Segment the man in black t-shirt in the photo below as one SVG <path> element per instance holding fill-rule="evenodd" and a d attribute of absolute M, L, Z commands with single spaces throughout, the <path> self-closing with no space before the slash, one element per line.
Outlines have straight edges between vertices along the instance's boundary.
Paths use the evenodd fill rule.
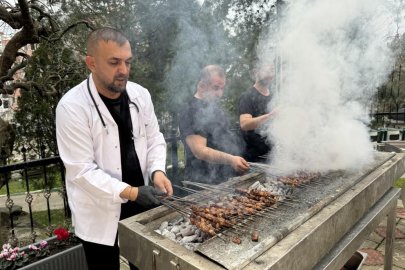
<path fill-rule="evenodd" d="M 189 181 L 193 181 L 209 183 L 218 183 L 226 181 L 231 177 L 249 170 L 249 166 L 244 159 L 240 157 L 242 148 L 237 136 L 230 131 L 230 125 L 229 121 L 222 111 L 218 103 L 223 93 L 223 89 L 226 83 L 225 74 L 222 68 L 218 66 L 211 65 L 204 68 L 201 72 L 200 79 L 197 92 L 194 97 L 183 110 L 181 113 L 179 126 L 182 141 L 185 147 L 187 156 L 186 165 L 185 179 Z"/>
<path fill-rule="evenodd" d="M 271 83 L 274 76 L 274 63 L 264 62 L 258 60 L 253 71 L 256 79 L 255 84 L 241 95 L 239 102 L 239 107 L 240 123 L 242 131 L 242 135 L 246 145 L 244 156 L 247 161 L 255 162 L 260 161 L 259 157 L 268 153 L 271 147 L 266 143 L 266 139 L 261 136 L 258 129 L 277 111 L 275 110 L 269 110 L 269 104 L 272 96 L 270 90 Z"/>

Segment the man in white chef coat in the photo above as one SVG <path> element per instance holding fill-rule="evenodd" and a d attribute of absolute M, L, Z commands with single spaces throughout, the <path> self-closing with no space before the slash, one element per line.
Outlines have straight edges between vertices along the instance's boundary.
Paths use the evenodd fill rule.
<path fill-rule="evenodd" d="M 127 38 L 118 30 L 111 28 L 102 28 L 92 32 L 88 38 L 86 63 L 91 71 L 90 76 L 63 96 L 56 110 L 57 139 L 60 156 L 66 168 L 66 185 L 69 203 L 72 213 L 72 219 L 76 235 L 82 241 L 89 269 L 119 269 L 119 253 L 117 229 L 119 220 L 141 212 L 149 208 L 159 205 L 158 197 L 173 194 L 171 183 L 165 175 L 166 145 L 163 135 L 160 131 L 149 91 L 141 86 L 128 80 L 132 57 L 131 48 Z M 155 188 L 148 186 L 149 178 L 153 181 Z M 131 264 L 131 269 L 138 269 Z"/>

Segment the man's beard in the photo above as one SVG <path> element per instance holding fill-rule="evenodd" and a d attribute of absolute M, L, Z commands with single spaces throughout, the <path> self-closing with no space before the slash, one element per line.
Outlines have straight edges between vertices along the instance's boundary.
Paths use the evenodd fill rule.
<path fill-rule="evenodd" d="M 272 80 L 268 78 L 263 78 L 258 81 L 258 82 L 261 86 L 265 88 L 269 88 L 271 86 Z"/>
<path fill-rule="evenodd" d="M 112 83 L 108 83 L 102 79 L 101 80 L 107 90 L 112 93 L 121 93 L 125 91 L 126 89 L 126 83 L 122 86 L 117 86 L 115 85 L 115 81 L 118 79 L 128 79 L 128 76 L 120 74 L 120 75 L 115 76 Z"/>

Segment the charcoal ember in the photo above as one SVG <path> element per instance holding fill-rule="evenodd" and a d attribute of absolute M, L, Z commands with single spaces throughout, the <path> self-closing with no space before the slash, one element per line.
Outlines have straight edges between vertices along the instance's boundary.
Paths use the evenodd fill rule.
<path fill-rule="evenodd" d="M 163 232 L 168 226 L 168 222 L 166 221 L 162 222 L 162 223 L 159 228 L 159 230 Z"/>
<path fill-rule="evenodd" d="M 176 235 L 172 232 L 167 231 L 167 233 L 161 235 L 163 235 L 163 236 L 168 238 L 174 241 L 176 240 Z"/>
<path fill-rule="evenodd" d="M 269 183 L 264 183 L 265 188 L 272 190 L 274 189 L 274 185 Z"/>
<path fill-rule="evenodd" d="M 167 228 L 166 229 L 170 231 L 172 230 L 173 226 L 169 226 L 171 225 L 167 226 Z"/>
<path fill-rule="evenodd" d="M 183 238 L 182 234 L 180 232 L 175 234 L 176 238 L 181 237 L 179 238 Z"/>
<path fill-rule="evenodd" d="M 192 235 L 190 236 L 182 237 L 184 238 L 180 240 L 181 245 L 182 244 L 189 243 L 196 241 L 197 241 L 198 237 L 196 235 Z"/>
<path fill-rule="evenodd" d="M 192 230 L 192 226 L 188 225 L 190 226 L 188 226 L 179 232 L 181 233 L 183 237 L 188 236 L 194 235 L 194 231 Z"/>
<path fill-rule="evenodd" d="M 202 233 L 201 229 L 197 229 L 196 231 L 195 229 L 195 233 L 194 231 L 195 235 L 197 235 L 199 238 L 201 235 L 201 231 Z"/>
<path fill-rule="evenodd" d="M 259 186 L 261 185 L 259 181 L 257 181 L 248 188 L 250 189 L 255 189 Z"/>
<path fill-rule="evenodd" d="M 204 240 L 204 238 L 202 237 L 198 237 L 197 240 L 198 243 L 202 243 Z"/>
<path fill-rule="evenodd" d="M 172 220 L 171 221 L 170 223 L 174 226 L 176 226 L 180 224 L 180 223 L 184 221 L 184 220 L 183 216 L 179 216 L 177 217 Z"/>
<path fill-rule="evenodd" d="M 180 232 L 180 226 L 173 226 L 173 229 L 172 227 L 171 232 L 175 233 L 176 234 Z"/>
<path fill-rule="evenodd" d="M 180 235 L 181 236 L 176 236 L 175 240 L 178 242 L 180 242 L 183 237 Z"/>

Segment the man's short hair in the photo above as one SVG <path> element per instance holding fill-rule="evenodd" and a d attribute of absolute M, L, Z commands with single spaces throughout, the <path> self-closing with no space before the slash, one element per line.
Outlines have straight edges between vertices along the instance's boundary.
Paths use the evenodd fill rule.
<path fill-rule="evenodd" d="M 271 59 L 264 59 L 266 60 L 260 59 L 256 59 L 253 64 L 253 69 L 258 69 L 262 68 L 262 67 L 270 64 L 274 64 L 275 63 L 274 59 L 270 60 Z"/>
<path fill-rule="evenodd" d="M 213 73 L 217 73 L 219 77 L 225 77 L 225 71 L 220 66 L 214 65 L 209 65 L 202 69 L 200 73 L 200 81 L 207 85 L 208 84 L 209 84 L 211 80 L 211 76 Z"/>
<path fill-rule="evenodd" d="M 88 55 L 90 55 L 94 54 L 94 51 L 97 47 L 99 42 L 102 41 L 108 42 L 109 41 L 113 41 L 117 43 L 120 47 L 124 45 L 128 40 L 121 31 L 118 30 L 110 27 L 104 27 L 95 30 L 90 33 L 87 39 L 87 51 Z"/>

